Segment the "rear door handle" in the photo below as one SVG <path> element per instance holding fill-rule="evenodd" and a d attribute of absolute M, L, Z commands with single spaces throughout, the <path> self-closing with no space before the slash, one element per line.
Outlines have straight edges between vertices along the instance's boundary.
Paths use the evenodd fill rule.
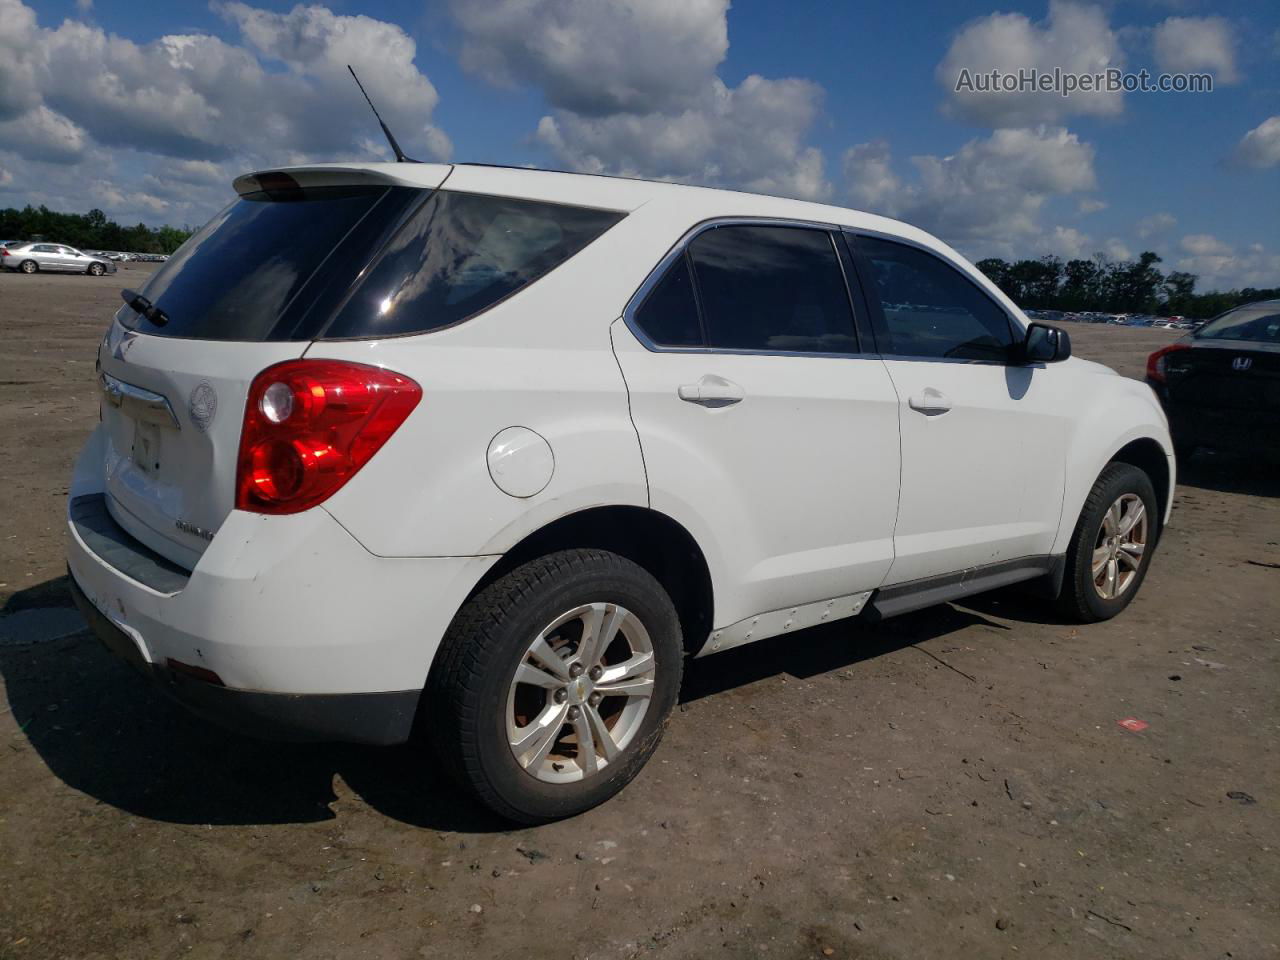
<path fill-rule="evenodd" d="M 719 376 L 707 374 L 703 376 L 695 383 L 679 385 L 678 392 L 679 399 L 709 408 L 717 408 L 736 404 L 745 398 L 745 392 L 739 385 Z"/>
<path fill-rule="evenodd" d="M 908 402 L 910 408 L 929 416 L 939 415 L 952 410 L 952 402 L 946 395 L 932 387 L 926 387 L 923 391 L 909 397 Z"/>

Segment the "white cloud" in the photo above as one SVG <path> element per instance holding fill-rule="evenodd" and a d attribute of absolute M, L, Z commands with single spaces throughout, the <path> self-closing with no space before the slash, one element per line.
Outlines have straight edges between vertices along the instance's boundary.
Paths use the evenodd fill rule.
<path fill-rule="evenodd" d="M 94 0 L 75 0 L 75 5 L 78 12 L 82 15 L 86 15 L 93 9 Z"/>
<path fill-rule="evenodd" d="M 699 102 L 675 115 L 655 112 L 642 114 L 620 113 L 605 117 L 589 117 L 564 110 L 542 119 L 535 137 L 562 163 L 577 171 L 641 176 L 735 186 L 760 192 L 779 193 L 809 199 L 821 199 L 830 192 L 820 151 L 802 146 L 801 139 L 820 109 L 821 91 L 816 85 L 795 78 L 772 80 L 752 75 L 734 89 L 712 79 Z"/>
<path fill-rule="evenodd" d="M 1126 261 L 1132 259 L 1133 254 L 1130 248 L 1118 238 L 1113 237 L 1107 239 L 1103 244 L 1101 252 L 1109 259 L 1115 261 Z"/>
<path fill-rule="evenodd" d="M 130 204 L 133 213 L 202 221 L 230 195 L 230 178 L 248 169 L 290 162 L 387 155 L 370 114 L 344 67 L 351 62 L 408 153 L 423 159 L 441 159 L 452 150 L 447 136 L 431 122 L 438 92 L 415 65 L 416 44 L 401 27 L 365 16 L 341 16 L 322 6 L 299 6 L 280 14 L 237 2 L 212 5 L 239 32 L 239 42 L 199 33 L 165 35 L 141 44 L 75 18 L 51 28 L 39 25 L 34 10 L 18 0 L 0 0 L 0 159 L 48 196 L 75 209 L 95 202 L 93 181 L 113 178 L 112 202 Z M 108 157 L 122 159 L 107 174 L 96 147 L 112 147 Z M 69 165 L 66 178 L 48 165 L 56 161 Z M 203 184 L 205 189 L 177 190 L 174 183 Z"/>
<path fill-rule="evenodd" d="M 0 143 L 3 149 L 18 152 L 27 157 L 57 163 L 75 163 L 84 157 L 87 139 L 85 131 L 71 120 L 41 104 L 11 120 L 0 122 Z"/>
<path fill-rule="evenodd" d="M 727 0 L 498 0 L 484 3 L 454 0 L 452 11 L 465 36 L 460 56 L 463 67 L 501 85 L 530 84 L 541 88 L 552 106 L 586 116 L 678 110 L 691 106 L 728 50 Z"/>
<path fill-rule="evenodd" d="M 1134 232 L 1141 239 L 1158 238 L 1168 233 L 1177 223 L 1177 219 L 1169 212 L 1159 212 L 1141 219 L 1135 224 Z"/>
<path fill-rule="evenodd" d="M 1170 17 L 1155 28 L 1153 41 L 1156 60 L 1160 68 L 1167 72 L 1212 72 L 1219 83 L 1230 84 L 1239 80 L 1236 64 L 1236 47 L 1234 31 L 1229 21 L 1223 17 Z"/>
<path fill-rule="evenodd" d="M 984 138 L 969 141 L 954 154 L 942 157 L 931 155 L 911 157 L 916 176 L 908 181 L 895 172 L 887 144 L 879 142 L 854 146 L 843 155 L 843 169 L 849 192 L 859 206 L 912 222 L 963 248 L 1022 255 L 1029 244 L 1045 246 L 1045 231 L 1040 222 L 1041 211 L 1049 197 L 1091 190 L 1095 188 L 1094 148 L 1063 128 L 1001 129 Z M 1063 251 L 1086 241 L 1082 234 L 1065 227 L 1050 235 Z"/>
<path fill-rule="evenodd" d="M 1186 255 L 1176 262 L 1177 269 L 1197 274 L 1199 280 L 1198 287 L 1203 290 L 1224 289 L 1238 289 L 1246 287 L 1265 288 L 1280 286 L 1280 254 L 1270 252 L 1261 244 L 1251 244 L 1240 253 L 1230 244 L 1208 234 L 1186 235 L 1181 239 L 1181 248 Z"/>
<path fill-rule="evenodd" d="M 1235 148 L 1233 159 L 1242 166 L 1257 168 L 1265 168 L 1280 165 L 1280 115 L 1276 115 L 1265 120 L 1258 126 L 1247 132 Z"/>
<path fill-rule="evenodd" d="M 1105 210 L 1108 206 L 1107 202 L 1097 199 L 1087 198 L 1079 201 L 1077 208 L 1078 213 L 1082 215 L 1086 215 Z"/>
<path fill-rule="evenodd" d="M 1077 229 L 1072 227 L 1056 226 L 1041 244 L 1041 251 L 1054 254 L 1068 260 L 1082 258 L 1088 256 L 1090 252 L 1091 238 Z"/>
<path fill-rule="evenodd" d="M 955 90 L 963 69 L 974 75 L 998 70 L 1009 75 L 1021 70 L 1035 70 L 1051 73 L 1056 67 L 1065 72 L 1094 74 L 1124 64 L 1124 55 L 1102 7 L 1056 0 L 1050 3 L 1048 21 L 1038 25 L 1021 13 L 995 13 L 968 23 L 956 36 L 936 71 L 937 82 L 947 91 L 949 112 L 991 127 L 1027 126 L 1055 122 L 1072 115 L 1115 116 L 1123 111 L 1122 93 L 1100 91 L 1074 92 L 1067 98 L 1055 92 Z"/>
<path fill-rule="evenodd" d="M 14 182 L 14 177 L 11 171 L 3 167 L 0 167 L 0 189 L 1 189 L 11 186 Z"/>
<path fill-rule="evenodd" d="M 831 193 L 821 152 L 803 141 L 821 110 L 823 89 L 806 79 L 749 76 L 736 86 L 727 85 L 715 74 L 728 49 L 726 0 L 504 0 L 492 6 L 456 0 L 451 9 L 463 35 L 463 66 L 500 85 L 527 85 L 539 88 L 554 110 L 539 121 L 534 137 L 562 165 L 577 171 L 643 176 L 733 187 L 821 200 Z"/>
<path fill-rule="evenodd" d="M 1206 234 L 1184 235 L 1180 244 L 1183 251 L 1193 256 L 1203 257 L 1216 256 L 1229 256 L 1232 252 L 1231 246 L 1211 235 Z"/>
<path fill-rule="evenodd" d="M 104 180 L 96 180 L 91 183 L 90 194 L 100 207 L 107 212 L 140 209 L 157 214 L 163 213 L 171 206 L 168 201 L 143 192 L 124 192 L 114 183 Z"/>

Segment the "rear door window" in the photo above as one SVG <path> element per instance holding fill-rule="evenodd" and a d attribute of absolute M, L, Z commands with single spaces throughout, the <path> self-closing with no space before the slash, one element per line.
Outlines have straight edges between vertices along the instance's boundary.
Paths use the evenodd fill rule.
<path fill-rule="evenodd" d="M 704 341 L 687 256 L 682 253 L 671 265 L 643 302 L 635 315 L 635 321 L 643 333 L 656 345 L 674 347 L 703 347 Z"/>
<path fill-rule="evenodd" d="M 497 304 L 575 255 L 625 215 L 617 212 L 493 196 L 438 191 L 432 194 L 401 228 L 322 336 L 326 338 L 379 337 L 427 332 L 456 324 Z"/>
<path fill-rule="evenodd" d="M 719 226 L 699 234 L 689 246 L 709 347 L 713 350 L 746 350 L 776 353 L 807 352 L 848 354 L 859 352 L 853 316 L 843 272 L 829 232 L 812 228 L 746 224 Z"/>
<path fill-rule="evenodd" d="M 883 328 L 877 332 L 882 354 L 925 359 L 956 359 L 1003 362 L 1008 359 L 1015 338 L 1006 313 L 971 280 L 936 256 L 918 248 L 876 238 L 858 237 L 855 244 L 871 268 L 870 283 L 864 277 L 864 287 L 878 295 L 883 317 Z"/>

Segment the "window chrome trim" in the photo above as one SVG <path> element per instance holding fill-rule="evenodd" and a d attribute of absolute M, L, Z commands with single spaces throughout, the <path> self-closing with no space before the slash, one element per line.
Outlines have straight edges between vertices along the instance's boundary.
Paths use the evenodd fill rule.
<path fill-rule="evenodd" d="M 837 359 L 875 359 L 880 356 L 873 351 L 842 353 L 819 351 L 792 351 L 732 348 L 668 346 L 656 343 L 642 330 L 635 316 L 651 292 L 665 276 L 672 264 L 685 254 L 692 241 L 705 232 L 724 226 L 768 226 L 820 230 L 828 235 L 849 229 L 833 223 L 782 218 L 739 216 L 719 216 L 695 224 L 671 247 L 629 299 L 622 313 L 622 318 L 629 331 L 648 352 L 658 353 L 830 358 Z M 853 303 L 849 302 L 854 338 L 860 340 Z M 847 292 L 849 279 L 845 274 L 838 250 L 832 251 L 843 274 Z"/>

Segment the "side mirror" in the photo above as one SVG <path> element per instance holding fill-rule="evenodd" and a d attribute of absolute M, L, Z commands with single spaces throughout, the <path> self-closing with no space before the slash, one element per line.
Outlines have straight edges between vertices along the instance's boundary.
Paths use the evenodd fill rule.
<path fill-rule="evenodd" d="M 1066 360 L 1072 355 L 1069 333 L 1062 329 L 1033 321 L 1027 326 L 1022 352 L 1024 363 L 1048 363 Z"/>

